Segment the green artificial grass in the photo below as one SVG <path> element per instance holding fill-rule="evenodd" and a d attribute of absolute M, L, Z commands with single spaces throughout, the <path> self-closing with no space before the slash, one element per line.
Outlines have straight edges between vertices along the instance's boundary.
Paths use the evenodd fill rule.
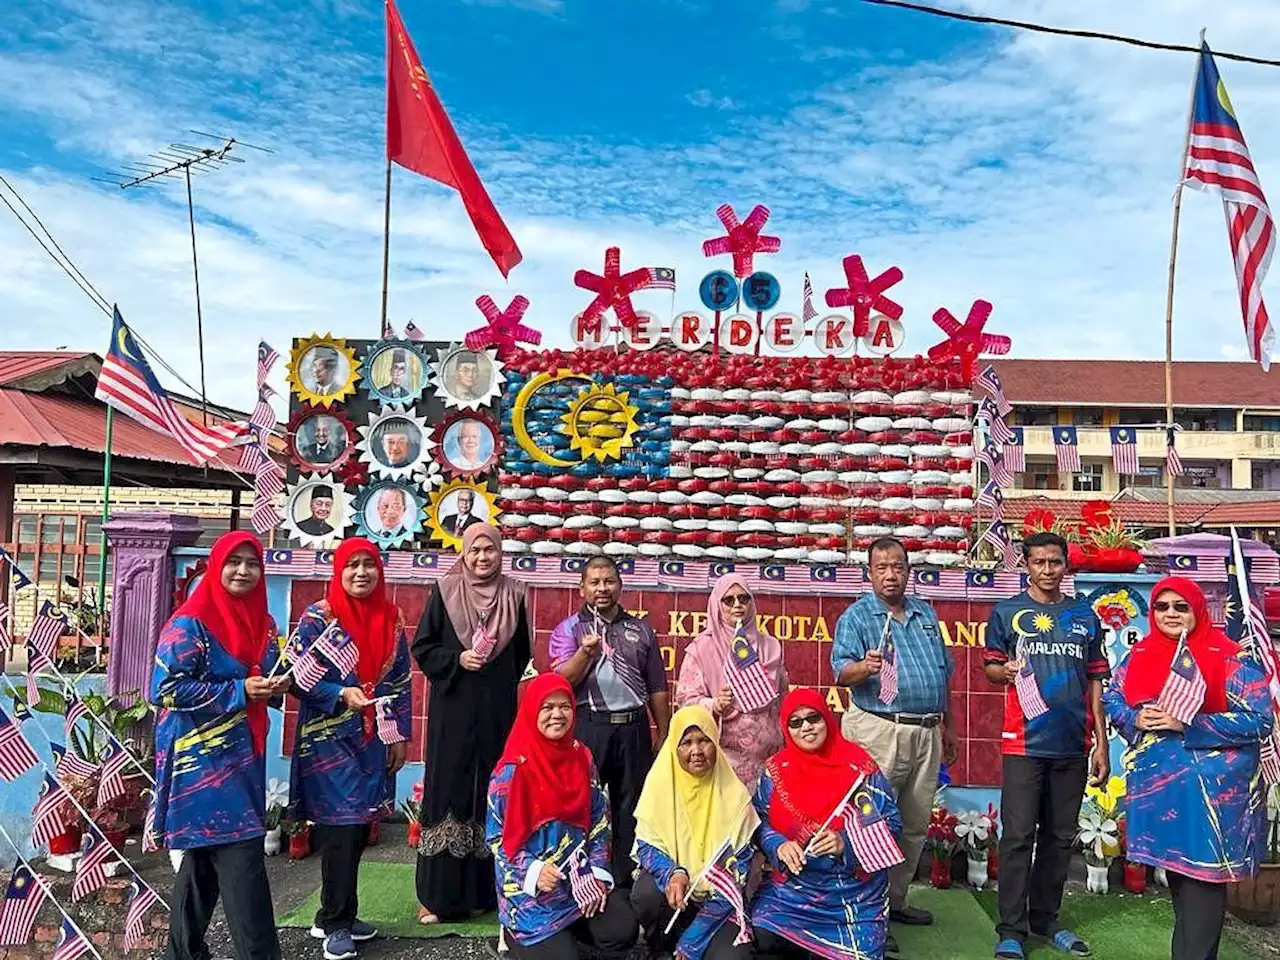
<path fill-rule="evenodd" d="M 991 958 L 994 942 L 994 936 L 991 921 L 971 894 L 965 889 L 941 890 L 917 885 L 911 889 L 908 902 L 911 906 L 932 911 L 935 922 L 929 926 L 891 925 L 890 930 L 897 941 L 902 955 L 907 960 L 924 960 L 928 958 Z"/>
<path fill-rule="evenodd" d="M 360 919 L 375 925 L 382 936 L 417 938 L 451 936 L 497 938 L 498 922 L 496 911 L 464 923 L 424 925 L 417 922 L 417 904 L 415 888 L 415 864 L 363 862 L 360 869 L 359 881 Z M 318 888 L 292 911 L 276 921 L 280 927 L 310 928 L 319 906 L 320 893 Z"/>
<path fill-rule="evenodd" d="M 1087 941 L 1098 958 L 1123 958 L 1127 960 L 1168 960 L 1173 923 L 1172 907 L 1169 899 L 1146 896 L 1121 895 L 1115 892 L 1099 895 L 1068 891 L 1064 897 L 1061 916 L 1062 924 Z M 1233 941 L 1229 933 L 1224 933 L 1218 960 L 1251 960 L 1250 955 Z M 1064 955 L 1042 941 L 1033 941 L 1027 953 L 1028 960 L 1046 960 Z M 992 925 L 998 912 L 996 892 L 984 891 L 976 896 Z M 994 930 L 989 935 L 990 944 L 984 956 L 990 956 L 994 943 Z"/>

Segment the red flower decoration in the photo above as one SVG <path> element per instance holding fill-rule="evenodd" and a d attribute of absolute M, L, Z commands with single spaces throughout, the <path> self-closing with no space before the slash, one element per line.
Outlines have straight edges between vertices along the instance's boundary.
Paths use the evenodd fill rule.
<path fill-rule="evenodd" d="M 1023 529 L 1025 533 L 1031 533 L 1051 530 L 1056 522 L 1056 516 L 1052 511 L 1044 508 L 1036 508 L 1028 512 L 1023 522 Z"/>
<path fill-rule="evenodd" d="M 1111 503 L 1103 500 L 1091 500 L 1082 505 L 1081 510 L 1083 524 L 1088 529 L 1099 529 L 1111 526 L 1115 519 Z"/>
<path fill-rule="evenodd" d="M 576 286 L 598 294 L 582 313 L 583 327 L 598 332 L 600 320 L 605 311 L 612 308 L 619 322 L 629 330 L 637 325 L 637 317 L 629 296 L 650 284 L 654 278 L 652 268 L 644 267 L 622 274 L 620 268 L 620 247 L 610 247 L 605 251 L 604 270 L 603 275 L 597 275 L 585 270 L 579 270 L 575 273 L 574 282 Z"/>
<path fill-rule="evenodd" d="M 498 359 L 505 360 L 515 352 L 519 343 L 540 344 L 541 332 L 522 324 L 523 317 L 530 304 L 529 300 L 521 295 L 514 297 L 506 309 L 500 312 L 493 299 L 487 295 L 481 295 L 475 303 L 487 320 L 487 325 L 467 333 L 464 342 L 469 349 L 477 351 L 496 346 Z"/>
<path fill-rule="evenodd" d="M 1012 340 L 1007 336 L 985 333 L 984 328 L 993 310 L 992 304 L 984 300 L 975 300 L 964 323 L 959 322 L 944 306 L 935 312 L 932 319 L 947 335 L 947 339 L 931 347 L 928 352 L 929 359 L 936 362 L 955 358 L 960 361 L 962 376 L 966 383 L 973 381 L 975 363 L 980 354 L 1005 355 L 1011 350 Z"/>
<path fill-rule="evenodd" d="M 726 203 L 721 205 L 716 212 L 726 230 L 726 235 L 706 240 L 703 245 L 704 256 L 710 257 L 727 253 L 732 253 L 735 277 L 744 278 L 753 273 L 753 258 L 756 253 L 775 253 L 781 248 L 781 239 L 773 236 L 761 236 L 760 232 L 770 215 L 768 206 L 756 205 L 746 219 L 740 223 L 732 206 Z"/>
<path fill-rule="evenodd" d="M 1119 630 L 1131 621 L 1127 611 L 1118 605 L 1108 604 L 1099 607 L 1094 611 L 1100 620 L 1113 629 Z"/>
<path fill-rule="evenodd" d="M 825 300 L 829 307 L 847 306 L 852 308 L 854 315 L 854 336 L 865 336 L 869 331 L 869 319 L 873 309 L 892 319 L 900 319 L 904 307 L 883 295 L 884 291 L 901 281 L 905 274 L 895 265 L 871 280 L 860 256 L 853 254 L 844 258 L 842 262 L 847 284 L 845 288 L 832 288 L 826 291 Z"/>

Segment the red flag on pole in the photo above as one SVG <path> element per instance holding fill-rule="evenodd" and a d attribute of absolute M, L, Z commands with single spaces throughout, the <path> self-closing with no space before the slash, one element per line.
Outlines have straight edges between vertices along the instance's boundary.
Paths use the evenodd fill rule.
<path fill-rule="evenodd" d="M 386 0 L 388 52 L 387 115 L 387 158 L 406 168 L 458 190 L 481 241 L 505 278 L 522 259 L 522 254 L 475 170 L 424 68 L 392 0 Z"/>

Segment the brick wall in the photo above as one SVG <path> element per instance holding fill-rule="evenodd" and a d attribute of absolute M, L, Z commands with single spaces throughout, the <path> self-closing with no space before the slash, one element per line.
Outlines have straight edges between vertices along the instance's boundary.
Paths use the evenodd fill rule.
<path fill-rule="evenodd" d="M 146 916 L 147 930 L 137 948 L 127 952 L 122 945 L 128 883 L 121 879 L 108 880 L 108 885 L 74 906 L 71 901 L 72 878 L 67 874 L 41 872 L 41 876 L 58 901 L 83 931 L 104 960 L 134 960 L 159 955 L 161 947 L 166 943 L 169 924 L 169 913 L 157 904 Z M 48 960 L 52 955 L 62 921 L 58 907 L 46 901 L 37 917 L 31 942 L 22 946 L 0 947 L 0 960 Z"/>

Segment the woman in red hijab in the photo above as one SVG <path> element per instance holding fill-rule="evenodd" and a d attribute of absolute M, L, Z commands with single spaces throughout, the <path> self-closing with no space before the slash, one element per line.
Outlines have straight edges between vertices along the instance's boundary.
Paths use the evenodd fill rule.
<path fill-rule="evenodd" d="M 552 672 L 534 678 L 524 693 L 506 745 L 490 781 L 485 839 L 493 853 L 499 914 L 511 954 L 520 960 L 578 960 L 580 942 L 588 943 L 606 960 L 620 960 L 628 956 L 639 931 L 627 894 L 614 891 L 609 808 L 587 747 L 574 738 L 574 692 L 568 680 Z"/>
<path fill-rule="evenodd" d="M 780 714 L 785 747 L 766 762 L 754 801 L 762 822 L 758 839 L 773 871 L 756 896 L 751 913 L 758 952 L 783 957 L 815 955 L 833 960 L 861 960 L 884 957 L 888 923 L 888 868 L 879 862 L 864 863 L 850 836 L 857 833 L 860 849 L 876 848 L 880 855 L 892 860 L 901 823 L 891 786 L 869 754 L 859 746 L 844 740 L 832 711 L 816 690 L 796 689 L 783 698 Z"/>
<path fill-rule="evenodd" d="M 369 539 L 345 539 L 334 553 L 333 572 L 325 597 L 307 608 L 299 622 L 293 657 L 312 650 L 315 658 L 294 669 L 295 689 L 300 705 L 291 775 L 289 819 L 314 822 L 313 835 L 321 854 L 321 903 L 310 934 L 323 941 L 325 960 L 343 960 L 356 955 L 355 943 L 375 937 L 377 930 L 357 917 L 357 876 L 370 825 L 394 809 L 396 774 L 405 762 L 407 740 L 411 732 L 409 654 L 404 622 L 398 607 L 389 599 L 380 552 Z"/>
<path fill-rule="evenodd" d="M 1217 958 L 1226 902 L 1226 884 L 1255 874 L 1266 838 L 1265 784 L 1259 768 L 1263 741 L 1270 743 L 1273 719 L 1266 679 L 1253 651 L 1244 649 L 1213 626 L 1205 598 L 1197 583 L 1181 577 L 1165 577 L 1151 590 L 1151 631 L 1131 649 L 1103 697 L 1109 720 L 1129 745 L 1125 801 L 1129 860 L 1166 869 L 1175 915 L 1171 960 L 1210 960 Z"/>
<path fill-rule="evenodd" d="M 180 853 L 174 885 L 167 956 L 172 960 L 202 960 L 210 955 L 204 936 L 220 896 L 237 957 L 243 960 L 277 960 L 281 957 L 264 860 L 267 702 L 287 690 L 288 678 L 266 679 L 277 659 L 276 626 L 268 611 L 260 542 L 249 532 L 233 532 L 218 538 L 210 553 L 207 568 L 195 589 L 165 625 L 158 640 L 148 699 L 156 709 L 156 787 L 150 816 L 155 844 Z"/>

